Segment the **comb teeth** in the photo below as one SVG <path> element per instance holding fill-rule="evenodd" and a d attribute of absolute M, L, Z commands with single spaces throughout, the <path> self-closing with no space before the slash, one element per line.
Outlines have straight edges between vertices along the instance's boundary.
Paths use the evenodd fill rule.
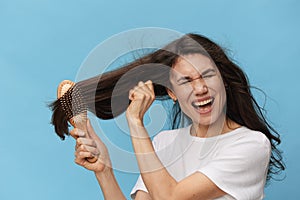
<path fill-rule="evenodd" d="M 60 99 L 61 104 L 63 109 L 65 112 L 68 119 L 69 120 L 77 115 L 81 116 L 83 115 L 79 115 L 87 111 L 86 105 L 85 105 L 79 89 L 79 88 L 75 86 L 73 87 L 72 87 L 68 90 L 65 93 Z"/>

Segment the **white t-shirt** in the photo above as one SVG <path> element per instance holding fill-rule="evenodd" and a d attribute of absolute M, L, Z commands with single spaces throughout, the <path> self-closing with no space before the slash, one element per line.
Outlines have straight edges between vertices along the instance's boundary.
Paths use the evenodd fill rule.
<path fill-rule="evenodd" d="M 264 189 L 271 151 L 270 143 L 267 137 L 261 132 L 251 130 L 245 127 L 241 127 L 227 133 L 212 137 L 205 138 L 195 137 L 190 135 L 190 130 L 191 126 L 180 129 L 164 131 L 155 136 L 153 140 L 153 146 L 158 156 L 165 167 L 172 177 L 177 181 L 179 181 L 196 172 L 202 173 L 215 183 L 220 189 L 228 194 L 216 199 L 221 200 L 230 199 L 245 200 L 254 200 L 263 199 L 264 195 Z M 140 175 L 131 193 L 133 200 L 137 191 L 140 190 L 147 192 L 147 190 Z"/>

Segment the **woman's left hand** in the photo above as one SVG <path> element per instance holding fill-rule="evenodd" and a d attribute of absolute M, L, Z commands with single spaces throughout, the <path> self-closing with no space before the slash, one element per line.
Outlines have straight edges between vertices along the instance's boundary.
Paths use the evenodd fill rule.
<path fill-rule="evenodd" d="M 152 82 L 150 80 L 146 82 L 139 82 L 138 85 L 129 91 L 129 98 L 131 102 L 127 109 L 126 114 L 126 115 L 128 122 L 143 123 L 143 119 L 144 115 L 151 105 L 155 99 L 154 88 Z"/>

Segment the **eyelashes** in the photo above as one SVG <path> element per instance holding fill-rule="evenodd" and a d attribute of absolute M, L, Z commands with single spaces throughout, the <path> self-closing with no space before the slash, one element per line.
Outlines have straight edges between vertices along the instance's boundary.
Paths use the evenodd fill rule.
<path fill-rule="evenodd" d="M 199 77 L 195 78 L 194 79 L 189 77 L 185 77 L 181 78 L 177 81 L 178 85 L 183 85 L 189 83 L 190 83 L 195 80 L 200 79 L 208 79 L 213 77 L 217 74 L 215 73 L 213 74 L 209 74 L 203 75 Z"/>

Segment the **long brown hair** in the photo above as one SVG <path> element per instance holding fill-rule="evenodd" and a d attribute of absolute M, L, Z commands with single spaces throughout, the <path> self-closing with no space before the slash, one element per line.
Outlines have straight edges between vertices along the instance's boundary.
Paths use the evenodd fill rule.
<path fill-rule="evenodd" d="M 281 141 L 278 133 L 267 121 L 263 113 L 261 108 L 251 93 L 249 82 L 247 77 L 240 67 L 230 60 L 223 49 L 218 45 L 206 37 L 196 34 L 187 34 L 182 37 L 174 41 L 162 48 L 140 58 L 116 70 L 76 83 L 73 89 L 78 88 L 85 103 L 86 109 L 94 113 L 98 118 L 105 119 L 110 119 L 115 117 L 124 112 L 129 104 L 128 95 L 129 90 L 135 86 L 140 81 L 153 80 L 156 98 L 160 100 L 164 100 L 169 98 L 166 90 L 169 86 L 169 71 L 176 61 L 179 56 L 195 53 L 199 53 L 209 57 L 213 60 L 221 74 L 226 90 L 227 102 L 226 113 L 227 117 L 237 123 L 250 129 L 262 132 L 270 140 L 272 151 L 268 173 L 267 180 L 271 179 L 272 174 L 277 174 L 285 169 L 281 153 L 277 147 Z M 52 123 L 58 136 L 63 139 L 69 134 L 68 125 L 68 119 L 59 99 L 57 100 L 50 105 L 53 112 L 52 119 Z M 174 108 L 173 123 L 172 127 L 177 127 L 178 119 L 180 116 L 180 108 L 178 104 L 174 104 Z M 126 79 L 121 78 L 126 75 Z"/>

